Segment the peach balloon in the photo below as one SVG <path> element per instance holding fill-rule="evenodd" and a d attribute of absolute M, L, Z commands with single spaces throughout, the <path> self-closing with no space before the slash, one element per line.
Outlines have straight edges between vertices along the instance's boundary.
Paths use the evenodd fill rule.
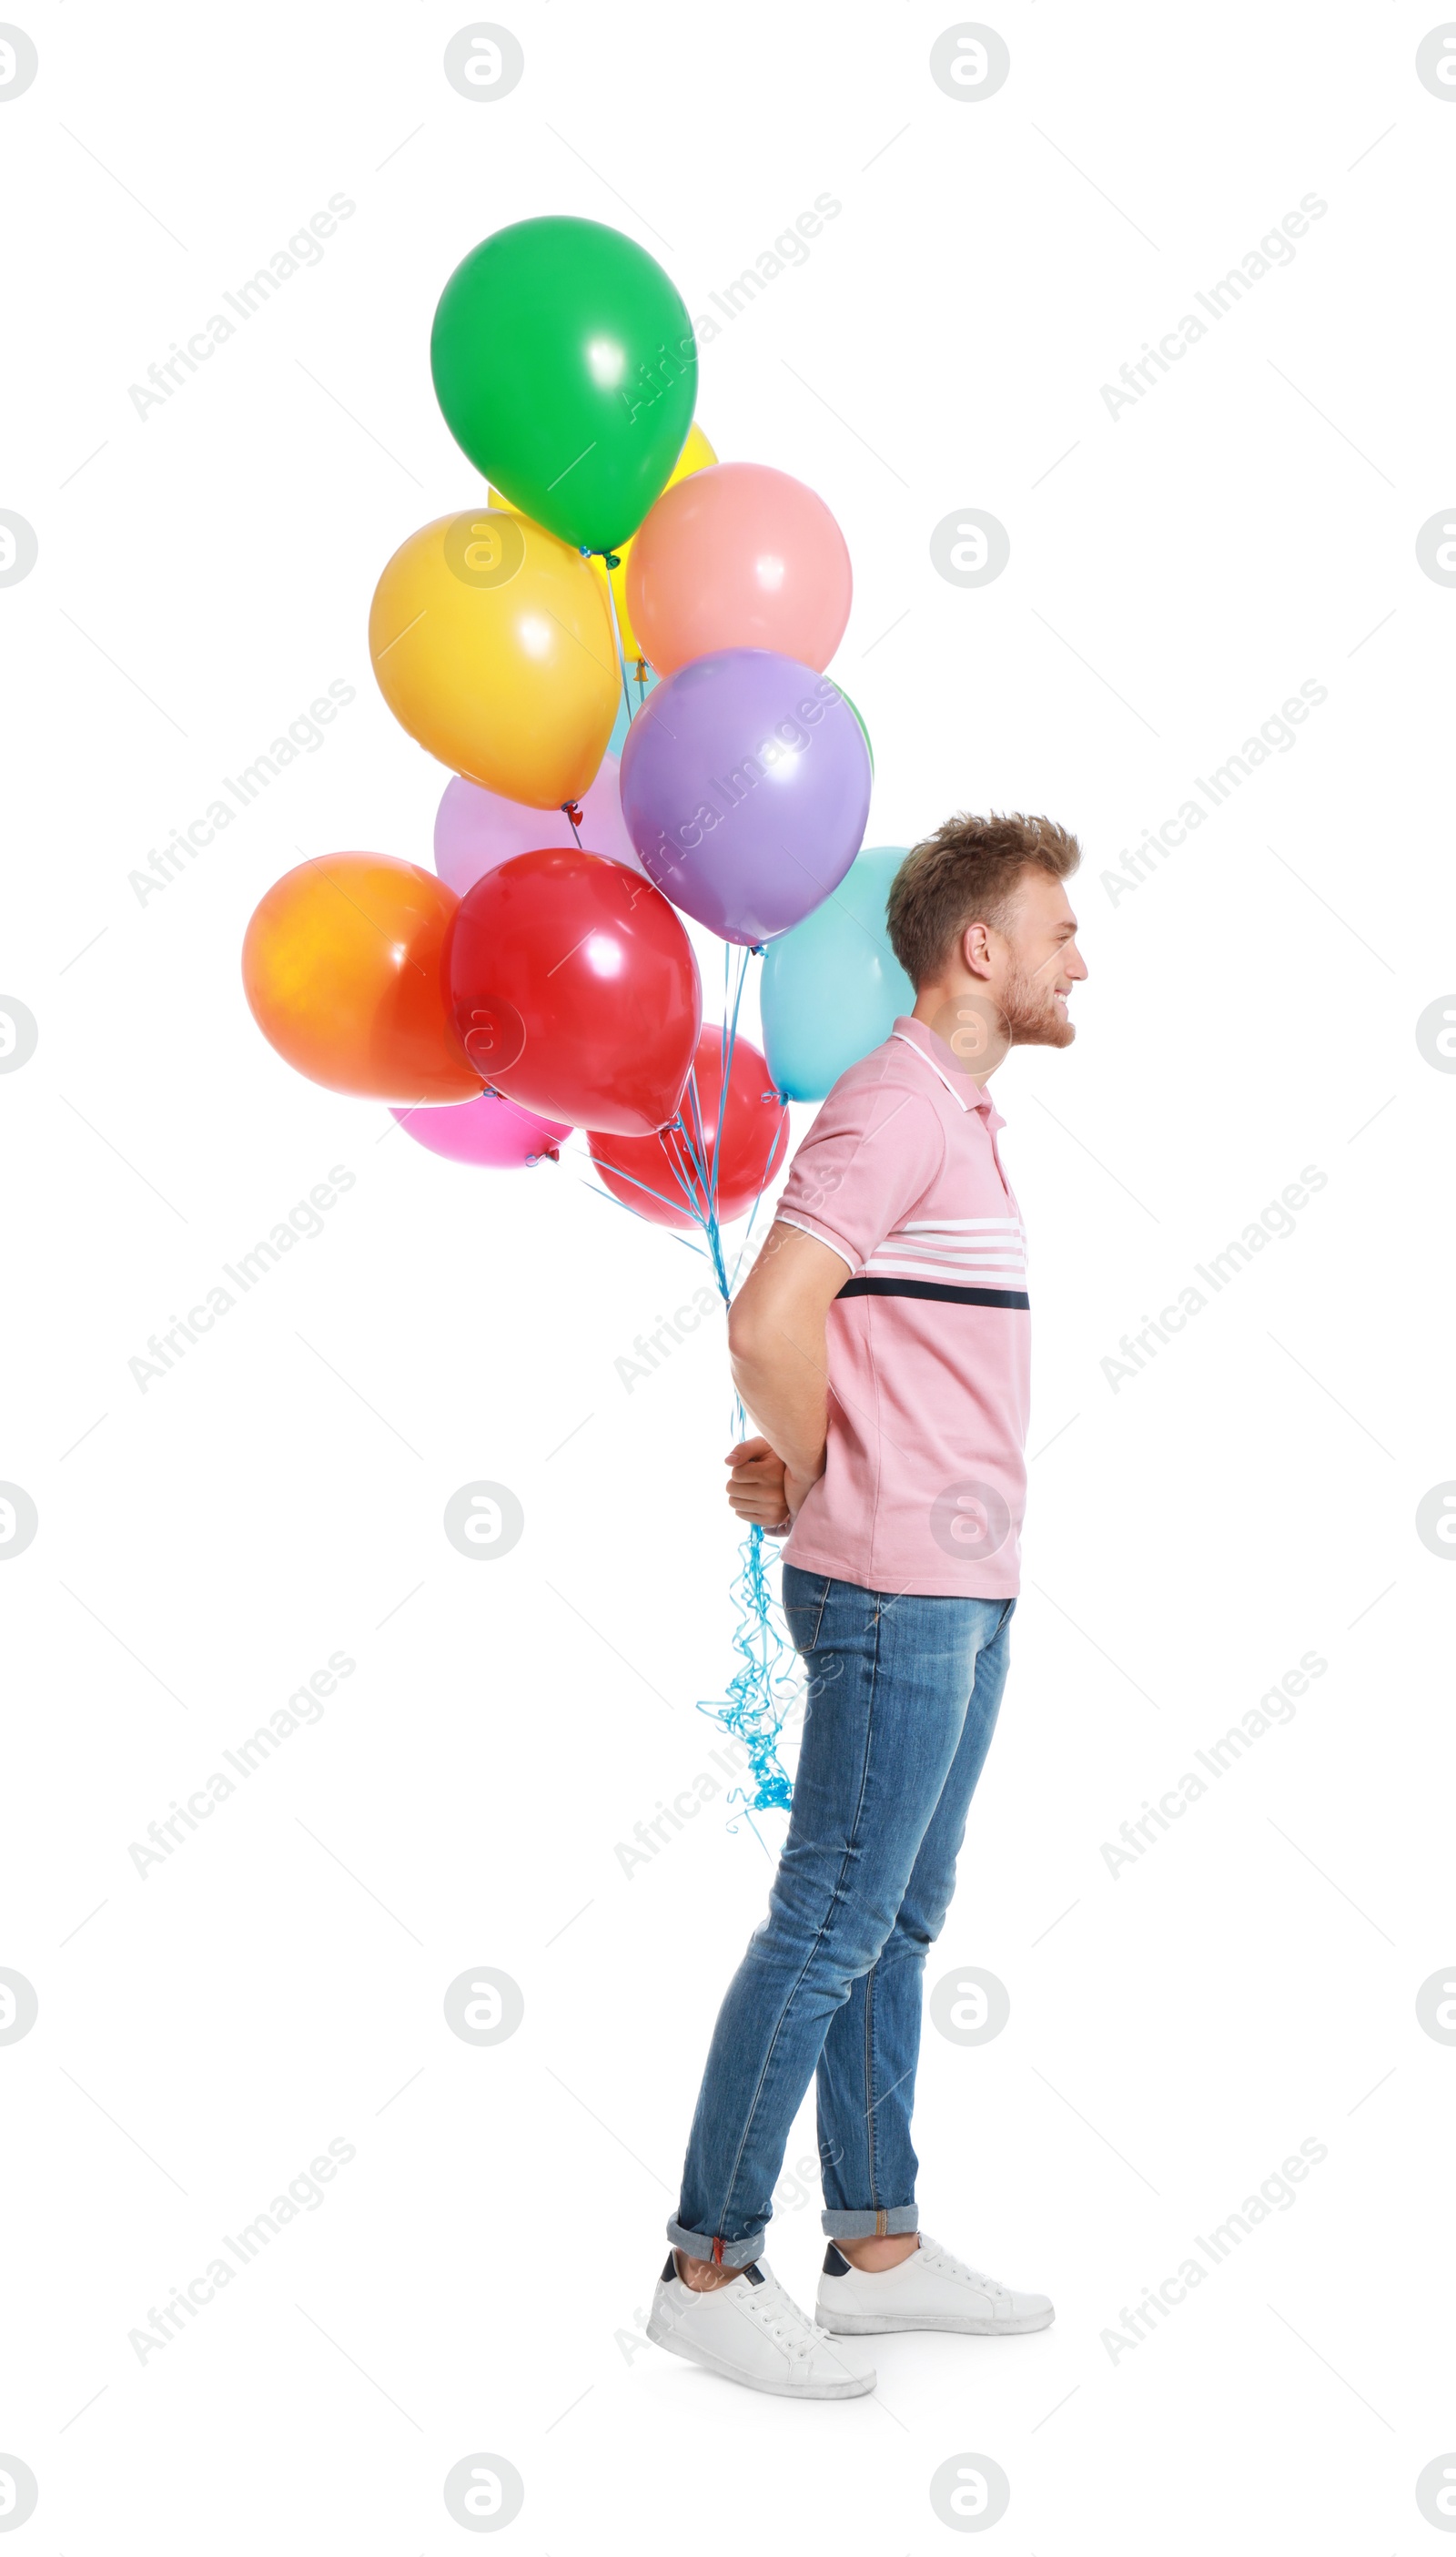
<path fill-rule="evenodd" d="M 334 853 L 303 864 L 273 883 L 246 927 L 242 957 L 243 991 L 264 1036 L 295 1070 L 330 1089 L 406 1106 L 463 1102 L 480 1095 L 481 1078 L 468 1063 L 455 1029 L 444 973 L 445 944 L 460 900 L 436 875 L 402 860 L 376 854 Z"/>
<path fill-rule="evenodd" d="M 629 616 L 648 661 L 664 677 L 697 657 L 731 647 L 772 650 L 823 671 L 834 654 L 848 621 L 853 592 L 850 552 L 833 514 L 813 490 L 784 472 L 757 464 L 726 463 L 703 470 L 663 491 L 634 537 L 626 571 Z"/>

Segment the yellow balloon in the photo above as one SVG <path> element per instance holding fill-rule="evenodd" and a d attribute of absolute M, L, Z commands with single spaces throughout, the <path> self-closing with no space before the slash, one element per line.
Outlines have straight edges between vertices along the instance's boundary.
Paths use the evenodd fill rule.
<path fill-rule="evenodd" d="M 600 556 L 592 556 L 590 565 L 604 594 L 609 574 L 623 655 L 630 660 L 643 655 L 628 615 L 626 600 L 626 568 L 631 548 L 631 537 L 617 547 L 618 568 L 608 573 Z M 717 463 L 719 457 L 701 427 L 694 422 L 666 486 L 671 488 L 681 480 Z M 491 507 L 513 513 L 500 493 L 493 488 L 488 491 Z"/>
<path fill-rule="evenodd" d="M 605 598 L 582 555 L 528 519 L 490 507 L 438 518 L 409 537 L 384 568 L 371 605 L 368 644 L 376 679 L 389 709 L 413 738 L 453 770 L 503 796 L 545 809 L 581 799 L 595 778 L 611 733 L 621 686 Z"/>

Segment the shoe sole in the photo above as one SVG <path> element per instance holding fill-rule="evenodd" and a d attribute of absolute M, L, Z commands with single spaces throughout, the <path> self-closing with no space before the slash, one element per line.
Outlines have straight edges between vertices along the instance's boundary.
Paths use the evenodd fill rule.
<path fill-rule="evenodd" d="M 655 2317 L 649 2320 L 646 2336 L 661 2349 L 738 2384 L 756 2391 L 784 2397 L 824 2400 L 854 2398 L 870 2392 L 876 2384 L 876 2374 L 848 2374 L 842 2381 L 788 2384 L 749 2374 L 663 2328 Z"/>
<path fill-rule="evenodd" d="M 904 2332 L 944 2332 L 986 2338 L 1021 2335 L 1043 2331 L 1054 2323 L 1055 2311 L 1020 2319 L 996 2321 L 959 2321 L 935 2313 L 876 2316 L 834 2315 L 822 2302 L 817 2310 L 817 2323 L 827 2332 L 850 2336 L 864 2336 Z"/>

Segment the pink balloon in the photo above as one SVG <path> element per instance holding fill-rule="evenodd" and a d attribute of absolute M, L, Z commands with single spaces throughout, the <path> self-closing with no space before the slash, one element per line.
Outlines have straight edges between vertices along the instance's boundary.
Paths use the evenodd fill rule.
<path fill-rule="evenodd" d="M 437 1155 L 475 1166 L 495 1168 L 520 1168 L 548 1157 L 555 1161 L 559 1144 L 571 1132 L 570 1126 L 543 1119 L 500 1095 L 482 1093 L 477 1098 L 453 1106 L 393 1109 L 391 1113 L 408 1135 Z"/>
<path fill-rule="evenodd" d="M 833 514 L 813 490 L 784 472 L 757 464 L 729 463 L 713 466 L 669 487 L 654 504 L 633 540 L 627 564 L 627 602 L 632 624 L 650 663 L 664 677 L 692 659 L 728 648 L 764 648 L 824 671 L 842 638 L 851 608 L 853 585 L 849 550 Z"/>
<path fill-rule="evenodd" d="M 483 875 L 521 852 L 572 846 L 575 840 L 568 817 L 560 810 L 540 810 L 498 795 L 461 776 L 454 776 L 446 786 L 433 830 L 436 874 L 462 897 Z M 640 872 L 641 867 L 621 814 L 617 759 L 607 753 L 583 801 L 582 848 Z"/>

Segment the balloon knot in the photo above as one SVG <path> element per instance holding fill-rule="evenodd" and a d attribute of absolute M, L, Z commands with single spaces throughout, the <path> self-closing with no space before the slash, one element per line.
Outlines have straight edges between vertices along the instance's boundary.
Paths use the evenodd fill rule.
<path fill-rule="evenodd" d="M 573 825 L 579 827 L 584 823 L 584 812 L 581 804 L 573 799 L 562 804 L 563 813 L 567 814 Z"/>
<path fill-rule="evenodd" d="M 619 567 L 620 563 L 619 555 L 610 552 L 606 552 L 601 555 L 603 559 L 603 564 L 609 572 Z"/>

